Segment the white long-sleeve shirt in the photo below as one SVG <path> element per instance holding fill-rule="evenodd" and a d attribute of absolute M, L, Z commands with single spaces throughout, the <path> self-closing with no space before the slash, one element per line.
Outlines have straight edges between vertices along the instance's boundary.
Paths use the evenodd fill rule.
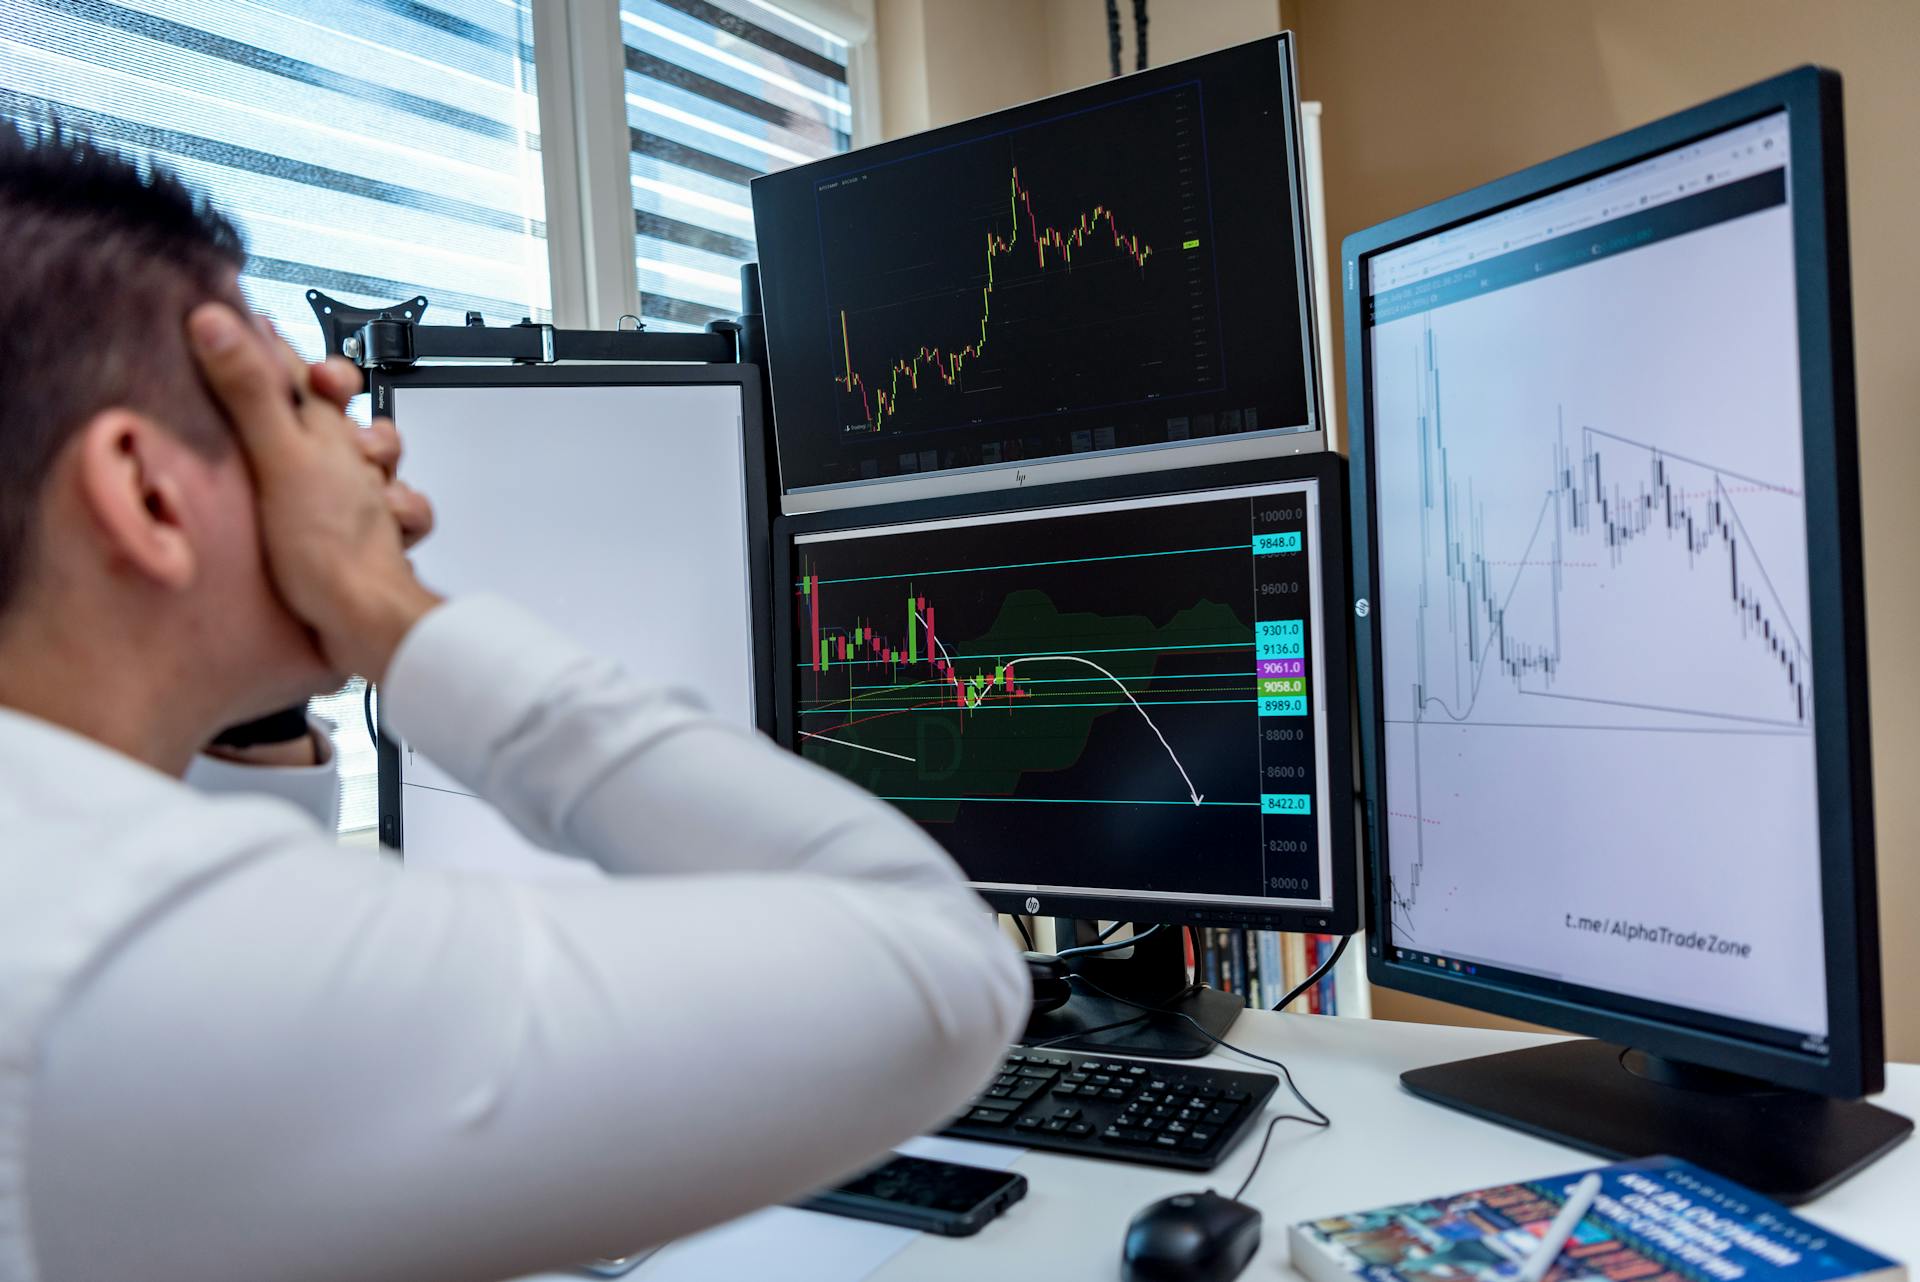
<path fill-rule="evenodd" d="M 94 744 L 17 714 L 0 713 L 0 1282 L 497 1279 L 667 1239 L 822 1184 L 955 1111 L 988 1074 L 1029 1007 L 1025 973 L 947 857 L 893 810 L 755 737 L 589 657 L 508 605 L 480 598 L 437 609 L 405 641 L 382 692 L 397 729 L 546 846 L 592 858 L 612 875 L 604 883 L 535 885 L 421 870 L 347 853 L 284 802 L 203 796 Z"/>

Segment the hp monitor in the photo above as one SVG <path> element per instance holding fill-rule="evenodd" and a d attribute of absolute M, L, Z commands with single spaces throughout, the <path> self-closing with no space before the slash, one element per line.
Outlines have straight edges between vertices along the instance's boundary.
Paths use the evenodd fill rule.
<path fill-rule="evenodd" d="M 1349 933 L 1358 925 L 1357 862 L 1353 857 L 1347 649 L 1344 554 L 1344 470 L 1337 456 L 1324 454 L 1224 467 L 787 518 L 775 522 L 775 576 L 785 585 L 776 659 L 778 735 L 799 753 L 890 801 L 943 844 L 990 903 L 1006 912 Z M 1172 962 L 1153 977 L 1155 1002 L 1187 986 L 1176 932 L 1164 934 Z M 1229 1020 L 1238 1003 L 1211 992 L 1192 1001 Z M 1177 1036 L 1154 1045 L 1162 1053 L 1199 1053 L 1207 1043 Z M 1066 1032 L 1105 1021 L 1076 1001 Z"/>
<path fill-rule="evenodd" d="M 1284 34 L 753 180 L 752 192 L 781 483 L 791 512 L 1321 449 L 1292 39 Z"/>
<path fill-rule="evenodd" d="M 1416 1093 L 1610 1155 L 1681 1154 L 1791 1201 L 1811 1196 L 1905 1135 L 1911 1123 L 1867 1106 L 1837 1102 L 1881 1087 L 1882 1060 L 1839 78 L 1808 67 L 1353 235 L 1343 249 L 1355 493 L 1356 632 L 1372 889 L 1369 972 L 1377 984 L 1602 1037 L 1408 1074 Z"/>

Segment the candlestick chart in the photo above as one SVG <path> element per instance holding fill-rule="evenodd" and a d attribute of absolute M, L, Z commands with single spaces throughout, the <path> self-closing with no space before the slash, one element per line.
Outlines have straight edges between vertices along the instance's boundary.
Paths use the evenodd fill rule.
<path fill-rule="evenodd" d="M 1045 849 L 1050 882 L 1254 894 L 1318 887 L 1311 795 L 1315 782 L 1305 611 L 1304 504 L 1296 499 L 1193 503 L 1142 513 L 1117 511 L 819 540 L 804 544 L 791 594 L 796 740 L 804 756 L 866 786 L 933 830 L 977 881 L 1034 882 L 1033 850 Z"/>
<path fill-rule="evenodd" d="M 1198 89 L 1187 86 L 837 178 L 817 193 L 830 291 L 831 374 L 842 434 L 911 438 L 948 429 L 1160 398 L 1217 386 L 1222 372 Z"/>

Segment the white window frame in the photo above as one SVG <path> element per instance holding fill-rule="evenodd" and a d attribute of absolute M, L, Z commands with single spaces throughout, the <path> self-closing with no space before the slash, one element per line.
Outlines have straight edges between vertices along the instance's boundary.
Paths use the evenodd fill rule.
<path fill-rule="evenodd" d="M 534 47 L 547 218 L 547 236 L 554 325 L 565 328 L 612 329 L 625 317 L 641 315 L 635 256 L 635 226 L 625 94 L 625 59 L 619 0 L 535 0 Z M 874 0 L 776 0 L 781 9 L 849 43 L 848 77 L 855 147 L 881 139 L 879 72 L 874 33 Z"/>

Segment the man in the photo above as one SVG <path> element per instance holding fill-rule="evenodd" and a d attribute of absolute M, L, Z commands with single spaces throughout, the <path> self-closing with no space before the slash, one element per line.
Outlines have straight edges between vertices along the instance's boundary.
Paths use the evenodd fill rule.
<path fill-rule="evenodd" d="M 30 138 L 0 132 L 0 756 L 0 1282 L 501 1278 L 661 1241 L 820 1185 L 955 1110 L 988 1073 L 1029 1003 L 1019 963 L 944 855 L 891 809 L 671 694 L 672 673 L 620 673 L 501 600 L 442 601 L 416 580 L 403 554 L 405 527 L 423 522 L 418 498 L 391 482 L 391 428 L 366 441 L 339 409 L 352 372 L 304 365 L 243 316 L 234 228 L 172 178 L 51 130 Z M 395 726 L 545 845 L 596 860 L 611 876 L 596 886 L 533 886 L 418 871 L 342 851 L 310 819 L 280 800 L 199 795 L 176 779 L 215 733 L 335 685 L 350 671 L 378 681 Z"/>

